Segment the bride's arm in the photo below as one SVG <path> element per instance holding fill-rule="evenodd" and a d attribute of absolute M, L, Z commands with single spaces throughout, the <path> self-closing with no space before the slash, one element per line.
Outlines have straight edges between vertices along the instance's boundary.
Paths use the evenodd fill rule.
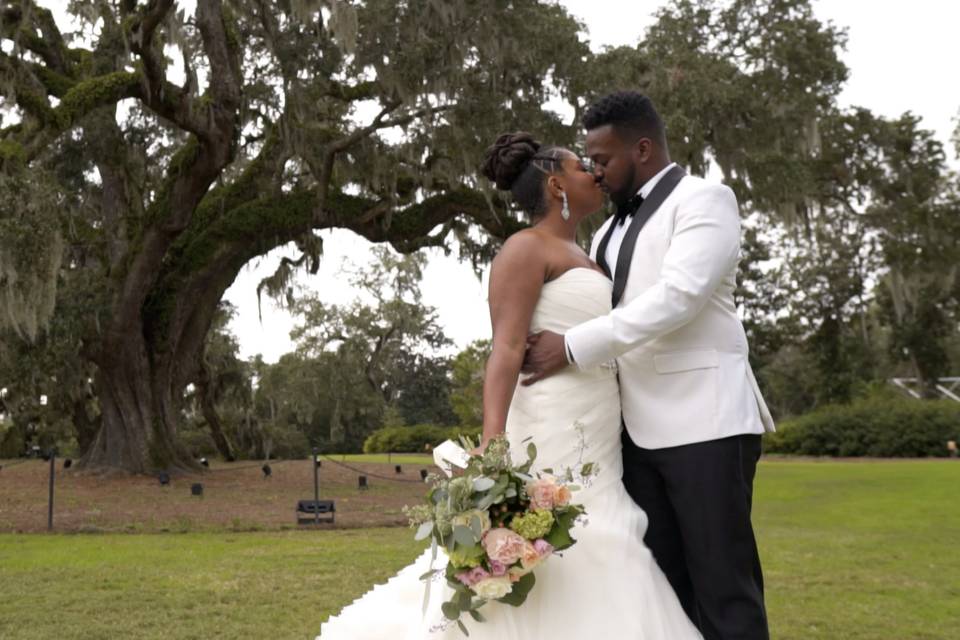
<path fill-rule="evenodd" d="M 521 231 L 509 238 L 494 261 L 491 270 L 489 289 L 489 304 L 492 327 L 492 350 L 486 365 L 483 395 L 483 447 L 492 438 L 504 432 L 508 410 L 516 386 L 524 356 L 530 323 L 547 271 L 543 247 L 535 232 Z"/>

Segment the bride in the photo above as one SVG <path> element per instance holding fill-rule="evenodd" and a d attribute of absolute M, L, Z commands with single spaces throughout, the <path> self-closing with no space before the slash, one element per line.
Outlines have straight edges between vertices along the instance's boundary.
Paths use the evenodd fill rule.
<path fill-rule="evenodd" d="M 600 473 L 573 498 L 586 507 L 588 522 L 574 527 L 576 545 L 538 567 L 536 585 L 523 605 L 517 608 L 491 600 L 484 608 L 482 624 L 465 618 L 471 639 L 521 640 L 602 637 L 651 640 L 699 640 L 701 636 L 685 614 L 673 590 L 643 541 L 648 522 L 645 513 L 633 502 L 622 485 L 619 391 L 614 363 L 583 372 L 572 367 L 531 387 L 518 384 L 528 333 L 545 330 L 562 333 L 574 325 L 610 312 L 612 283 L 575 242 L 578 222 L 602 207 L 603 195 L 593 176 L 570 150 L 540 145 L 529 133 L 502 134 L 487 151 L 483 172 L 500 189 L 511 191 L 514 201 L 530 216 L 532 227 L 510 236 L 493 262 L 488 292 L 494 343 L 486 369 L 483 405 L 483 444 L 504 433 L 515 453 L 526 450 L 520 443 L 531 437 L 539 449 L 535 468 L 571 468 L 580 460 L 597 463 Z M 463 638 L 458 626 L 445 623 L 439 605 L 450 596 L 443 581 L 434 583 L 424 611 L 424 584 L 419 578 L 430 568 L 429 550 L 387 582 L 376 587 L 321 625 L 321 640 L 378 640 Z M 442 568 L 442 553 L 433 568 Z"/>

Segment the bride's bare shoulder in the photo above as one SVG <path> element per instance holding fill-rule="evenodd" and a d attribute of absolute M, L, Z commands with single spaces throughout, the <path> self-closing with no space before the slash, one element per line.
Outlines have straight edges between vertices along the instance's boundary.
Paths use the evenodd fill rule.
<path fill-rule="evenodd" d="M 545 241 L 542 233 L 533 228 L 528 228 L 516 232 L 509 237 L 504 243 L 497 255 L 497 258 L 512 258 L 518 256 L 524 256 L 530 258 L 544 255 L 546 252 Z"/>
<path fill-rule="evenodd" d="M 510 270 L 521 269 L 528 271 L 538 266 L 542 267 L 546 265 L 547 259 L 547 253 L 544 240 L 539 232 L 534 229 L 524 229 L 513 234 L 506 240 L 494 259 L 492 266 L 494 270 Z"/>

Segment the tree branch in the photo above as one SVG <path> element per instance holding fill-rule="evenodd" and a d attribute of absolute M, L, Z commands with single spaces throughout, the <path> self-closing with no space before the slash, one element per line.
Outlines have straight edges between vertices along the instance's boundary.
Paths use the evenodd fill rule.
<path fill-rule="evenodd" d="M 24 161 L 28 163 L 32 160 L 54 139 L 69 129 L 84 116 L 98 108 L 113 104 L 124 98 L 140 96 L 139 81 L 136 74 L 123 71 L 118 71 L 76 83 L 63 97 L 59 105 L 49 110 L 44 118 L 41 126 L 29 127 L 14 125 L 0 132 L 2 138 L 15 137 L 20 139 L 12 140 L 24 148 Z"/>
<path fill-rule="evenodd" d="M 64 75 L 70 75 L 70 66 L 67 48 L 51 12 L 47 9 L 38 6 L 31 0 L 6 0 L 0 13 L 0 33 L 14 40 L 25 48 L 38 56 L 51 68 Z M 36 30 L 40 30 L 41 36 L 37 35 Z"/>
<path fill-rule="evenodd" d="M 234 25 L 228 25 L 224 15 L 223 7 L 220 0 L 206 0 L 198 4 L 196 18 L 202 41 L 210 66 L 210 91 L 215 104 L 232 117 L 240 105 L 242 89 L 242 76 L 239 64 L 239 47 L 238 36 Z"/>
<path fill-rule="evenodd" d="M 142 63 L 141 92 L 141 100 L 153 111 L 185 130 L 207 140 L 211 134 L 209 122 L 202 115 L 203 110 L 190 95 L 189 87 L 180 87 L 168 81 L 163 53 L 154 42 L 156 31 L 174 5 L 174 0 L 157 0 L 150 3 L 132 19 L 125 22 L 127 31 L 126 35 L 131 51 L 139 57 Z M 209 3 L 201 2 L 201 7 Z"/>

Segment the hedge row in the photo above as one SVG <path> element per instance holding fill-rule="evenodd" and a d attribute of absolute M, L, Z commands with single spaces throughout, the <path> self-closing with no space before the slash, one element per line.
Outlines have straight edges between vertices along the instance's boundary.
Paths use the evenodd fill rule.
<path fill-rule="evenodd" d="M 433 425 L 423 424 L 410 426 L 386 427 L 373 432 L 364 442 L 363 449 L 365 453 L 421 453 L 426 451 L 448 439 L 456 440 L 460 435 L 466 435 L 478 440 L 481 432 L 480 427 L 471 428 L 457 427 L 445 427 Z"/>
<path fill-rule="evenodd" d="M 830 405 L 778 425 L 778 432 L 764 437 L 766 452 L 802 455 L 852 457 L 948 457 L 947 441 L 960 441 L 960 403 L 948 400 L 919 400 L 896 397 L 872 397 L 856 401 L 848 405 Z"/>

